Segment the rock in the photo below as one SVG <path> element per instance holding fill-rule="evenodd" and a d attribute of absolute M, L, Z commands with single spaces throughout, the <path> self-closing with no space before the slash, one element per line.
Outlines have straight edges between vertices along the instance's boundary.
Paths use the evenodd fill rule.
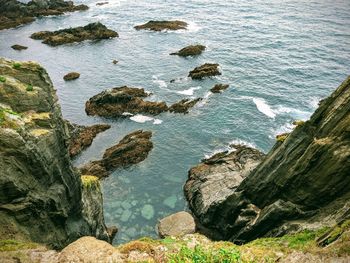
<path fill-rule="evenodd" d="M 232 171 L 225 168 L 230 161 L 219 158 L 215 161 L 216 165 L 211 165 L 209 170 L 207 164 L 201 164 L 190 171 L 188 180 L 185 186 L 185 192 L 190 208 L 208 235 L 217 238 L 243 243 L 259 237 L 270 236 L 278 236 L 304 229 L 317 226 L 318 228 L 332 225 L 344 219 L 349 219 L 350 193 L 348 186 L 350 182 L 349 172 L 350 168 L 350 76 L 330 96 L 321 102 L 319 107 L 309 120 L 298 126 L 282 141 L 278 141 L 263 160 L 257 165 L 250 165 L 242 177 L 241 167 Z M 239 160 L 245 162 L 250 159 L 243 155 Z"/>
<path fill-rule="evenodd" d="M 79 27 L 64 29 L 56 31 L 42 31 L 32 34 L 30 38 L 38 40 L 43 40 L 42 43 L 47 44 L 51 46 L 63 45 L 64 44 L 76 42 L 81 42 L 87 40 L 96 40 L 107 39 L 111 38 L 118 37 L 118 33 L 114 31 L 109 29 L 104 25 L 99 22 L 91 23 L 83 27 Z"/>
<path fill-rule="evenodd" d="M 117 60 L 113 60 L 112 62 L 113 64 L 117 64 L 119 62 Z"/>
<path fill-rule="evenodd" d="M 104 241 L 100 241 L 93 237 L 83 237 L 72 243 L 63 249 L 59 255 L 58 262 L 64 263 L 79 262 L 124 262 L 122 254 L 118 252 L 118 250 L 108 243 Z"/>
<path fill-rule="evenodd" d="M 195 68 L 194 70 L 190 71 L 190 72 L 188 76 L 192 78 L 193 79 L 202 79 L 206 77 L 221 75 L 221 73 L 218 68 L 219 66 L 219 64 L 206 63 L 201 66 Z"/>
<path fill-rule="evenodd" d="M 12 45 L 11 48 L 15 50 L 21 51 L 22 50 L 26 50 L 28 47 L 16 44 L 14 45 Z"/>
<path fill-rule="evenodd" d="M 174 195 L 167 197 L 163 202 L 163 204 L 173 209 L 175 208 L 177 200 L 177 197 Z"/>
<path fill-rule="evenodd" d="M 100 2 L 96 3 L 96 6 L 100 6 L 108 4 L 110 2 Z"/>
<path fill-rule="evenodd" d="M 176 103 L 175 103 L 169 107 L 169 111 L 171 112 L 180 113 L 188 113 L 190 108 L 191 108 L 195 105 L 200 101 L 202 100 L 202 98 L 198 98 L 193 100 L 187 99 L 183 99 L 180 101 Z"/>
<path fill-rule="evenodd" d="M 62 78 L 66 81 L 74 80 L 80 77 L 80 73 L 76 72 L 71 72 L 67 74 Z"/>
<path fill-rule="evenodd" d="M 61 15 L 67 12 L 71 12 L 83 10 L 87 10 L 89 6 L 83 5 L 74 5 L 72 1 L 54 0 L 29 1 L 27 4 L 16 0 L 0 0 L 0 30 L 19 26 L 20 25 L 29 23 L 34 21 L 36 17 L 52 15 Z"/>
<path fill-rule="evenodd" d="M 187 25 L 189 25 L 185 22 L 176 20 L 174 21 L 150 21 L 145 24 L 136 26 L 134 28 L 137 30 L 145 29 L 153 31 L 172 30 L 174 30 L 187 29 Z"/>
<path fill-rule="evenodd" d="M 161 238 L 163 238 L 167 236 L 183 236 L 187 234 L 191 234 L 195 233 L 196 227 L 194 219 L 190 213 L 183 211 L 176 213 L 164 218 L 159 221 L 158 226 L 158 233 Z"/>
<path fill-rule="evenodd" d="M 80 168 L 81 172 L 85 174 L 91 174 L 96 176 L 100 178 L 108 176 L 109 172 L 115 169 L 123 167 L 127 167 L 133 164 L 136 164 L 146 159 L 150 151 L 153 147 L 153 144 L 150 140 L 152 136 L 152 133 L 147 131 L 138 130 L 127 135 L 116 145 L 106 150 L 103 156 L 102 160 L 96 161 L 91 162 L 87 164 Z"/>
<path fill-rule="evenodd" d="M 130 114 L 146 113 L 154 115 L 167 111 L 168 109 L 167 105 L 163 102 L 158 102 L 144 101 L 143 99 L 150 95 L 143 90 L 145 89 L 137 88 L 132 88 L 125 86 L 122 87 L 110 89 L 102 92 L 94 96 L 87 101 L 85 110 L 88 115 L 97 115 L 107 117 L 123 117 L 125 112 L 132 113 Z"/>
<path fill-rule="evenodd" d="M 66 121 L 70 135 L 69 144 L 68 149 L 69 147 L 69 153 L 71 157 L 73 157 L 77 155 L 92 144 L 94 138 L 100 133 L 110 128 L 112 126 L 105 124 L 99 124 L 91 126 L 83 126 L 71 123 L 67 121 Z"/>
<path fill-rule="evenodd" d="M 110 226 L 112 227 L 108 227 L 107 230 L 108 235 L 112 241 L 113 240 L 114 240 L 115 237 L 118 232 L 118 228 L 115 226 Z"/>
<path fill-rule="evenodd" d="M 197 56 L 201 54 L 206 48 L 205 46 L 201 45 L 191 45 L 184 48 L 183 48 L 177 52 L 169 54 L 172 55 L 176 55 L 184 57 L 191 56 Z"/>
<path fill-rule="evenodd" d="M 146 206 L 145 204 L 141 210 L 141 213 L 142 217 L 143 217 L 148 220 L 152 219 L 154 216 L 154 212 L 155 214 L 153 206 L 149 204 L 146 204 Z"/>
<path fill-rule="evenodd" d="M 67 149 L 68 132 L 61 113 L 54 87 L 45 69 L 33 62 L 22 62 L 7 60 L 0 57 L 0 75 L 6 77 L 6 82 L 0 82 L 0 161 L 0 201 L 1 205 L 0 214 L 0 234 L 3 239 L 18 239 L 39 242 L 57 248 L 61 248 L 84 235 L 89 235 L 108 240 L 102 215 L 103 204 L 101 198 L 88 199 L 93 193 L 85 195 L 80 175 L 74 171 Z M 33 91 L 29 92 L 25 89 L 28 83 L 32 83 Z M 19 69 L 12 68 L 15 63 L 20 65 Z M 96 214 L 101 216 L 92 219 Z M 95 211 L 91 215 L 88 211 Z M 89 203 L 88 207 L 83 205 Z"/>
<path fill-rule="evenodd" d="M 227 84 L 217 84 L 212 88 L 209 90 L 213 93 L 220 93 L 228 88 L 230 86 Z"/>

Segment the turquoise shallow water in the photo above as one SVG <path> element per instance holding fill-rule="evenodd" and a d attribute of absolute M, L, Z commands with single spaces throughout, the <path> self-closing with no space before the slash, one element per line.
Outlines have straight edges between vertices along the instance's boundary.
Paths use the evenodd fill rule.
<path fill-rule="evenodd" d="M 39 61 L 48 71 L 57 89 L 64 117 L 79 124 L 110 123 L 112 128 L 98 136 L 91 147 L 75 160 L 76 165 L 101 157 L 105 150 L 133 130 L 142 129 L 153 131 L 154 148 L 146 160 L 126 170 L 117 170 L 103 182 L 106 223 L 117 225 L 120 230 L 115 242 L 119 243 L 142 236 L 156 236 L 155 225 L 160 218 L 186 208 L 182 187 L 187 177 L 187 171 L 205 156 L 224 149 L 232 142 L 246 143 L 266 152 L 273 146 L 275 135 L 292 129 L 290 123 L 296 119 L 307 119 L 317 106 L 318 100 L 326 96 L 343 81 L 350 71 L 350 2 L 346 0 L 321 1 L 299 0 L 284 1 L 242 0 L 221 1 L 217 0 L 192 0 L 166 1 L 162 0 L 118 1 L 109 0 L 109 4 L 99 7 L 94 4 L 98 1 L 75 1 L 90 4 L 90 10 L 57 17 L 48 17 L 40 19 L 31 24 L 15 29 L 0 31 L 0 55 L 14 59 Z M 169 103 L 188 97 L 204 97 L 203 102 L 193 108 L 188 115 L 166 113 L 155 117 L 162 121 L 141 123 L 130 120 L 110 120 L 85 116 L 84 103 L 90 97 L 105 89 L 123 85 L 142 87 L 153 93 L 152 100 L 163 100 Z M 29 38 L 32 32 L 84 25 L 97 20 L 120 33 L 120 38 L 97 42 L 87 42 L 56 47 L 49 47 Z M 189 31 L 159 33 L 133 30 L 133 26 L 152 19 L 177 19 L 189 22 Z M 215 62 L 220 64 L 223 76 L 202 81 L 193 81 L 186 78 L 189 70 L 206 62 Z M 187 59 L 167 55 L 189 44 L 199 43 L 207 46 L 207 50 L 202 56 Z M 209 89 L 216 83 L 229 83 L 231 88 L 221 94 L 209 94 Z M 64 82 L 62 76 L 69 71 L 81 72 L 81 77 L 76 81 Z M 29 49 L 21 52 L 15 51 L 9 47 L 14 44 L 27 45 Z M 111 63 L 113 59 L 120 60 L 116 66 Z M 176 83 L 170 83 L 170 79 L 177 79 Z"/>

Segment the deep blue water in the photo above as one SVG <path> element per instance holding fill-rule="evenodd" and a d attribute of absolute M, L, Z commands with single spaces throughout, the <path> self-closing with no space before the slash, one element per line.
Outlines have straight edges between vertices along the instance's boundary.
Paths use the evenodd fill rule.
<path fill-rule="evenodd" d="M 156 236 L 155 225 L 160 218 L 186 208 L 182 190 L 189 168 L 197 164 L 204 156 L 225 148 L 232 142 L 246 143 L 266 152 L 273 146 L 275 135 L 293 129 L 291 122 L 296 119 L 307 119 L 317 106 L 318 100 L 326 96 L 340 84 L 350 72 L 350 0 L 293 0 L 289 1 L 243 0 L 220 1 L 216 0 L 171 0 L 109 1 L 109 5 L 95 6 L 96 1 L 82 1 L 90 6 L 90 10 L 57 17 L 47 17 L 15 29 L 0 31 L 0 55 L 11 59 L 39 61 L 48 71 L 57 90 L 64 117 L 76 123 L 85 124 L 108 122 L 113 127 L 98 136 L 91 147 L 75 160 L 76 165 L 101 157 L 105 149 L 113 145 L 129 132 L 138 129 L 152 130 L 154 147 L 145 161 L 126 170 L 117 170 L 103 182 L 105 216 L 107 224 L 117 225 L 120 231 L 115 242 L 122 242 L 142 236 Z M 204 101 L 195 107 L 187 115 L 164 113 L 155 118 L 162 121 L 140 123 L 130 120 L 107 120 L 97 117 L 87 117 L 83 108 L 87 99 L 105 89 L 123 85 L 142 87 L 153 93 L 152 100 L 162 100 L 171 103 L 186 97 L 204 97 Z M 29 38 L 31 33 L 43 30 L 54 30 L 79 25 L 100 21 L 120 34 L 119 38 L 97 42 L 87 42 L 56 47 L 50 47 Z M 190 23 L 189 30 L 178 32 L 160 32 L 136 31 L 132 27 L 152 19 L 179 19 Z M 188 71 L 205 62 L 215 62 L 221 65 L 222 76 L 202 81 L 193 81 L 186 78 Z M 186 59 L 168 54 L 195 42 L 206 45 L 207 49 L 202 56 Z M 221 94 L 212 94 L 208 91 L 215 83 L 229 83 L 231 88 Z M 81 76 L 77 81 L 63 82 L 63 75 L 71 71 L 81 72 Z M 13 44 L 27 45 L 29 49 L 21 52 L 10 49 Z M 120 60 L 117 65 L 112 64 L 113 59 Z M 176 83 L 168 82 L 175 77 Z"/>

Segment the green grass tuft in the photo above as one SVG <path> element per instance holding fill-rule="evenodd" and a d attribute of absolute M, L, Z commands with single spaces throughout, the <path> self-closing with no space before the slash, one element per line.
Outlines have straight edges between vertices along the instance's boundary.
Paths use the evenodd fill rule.
<path fill-rule="evenodd" d="M 28 84 L 26 88 L 27 89 L 25 90 L 30 92 L 34 90 L 32 85 L 30 84 Z"/>
<path fill-rule="evenodd" d="M 0 240 L 0 252 L 11 251 L 19 250 L 24 249 L 33 249 L 38 247 L 39 245 L 35 243 L 29 242 L 25 242 L 14 240 Z"/>
<path fill-rule="evenodd" d="M 91 189 L 93 188 L 95 189 L 99 187 L 99 181 L 98 177 L 90 175 L 83 175 L 82 177 L 81 175 L 82 184 L 83 188 L 87 189 Z"/>
<path fill-rule="evenodd" d="M 12 67 L 15 69 L 20 69 L 21 68 L 21 64 L 22 63 L 16 62 L 12 64 Z"/>
<path fill-rule="evenodd" d="M 0 76 L 0 82 L 5 83 L 6 82 L 6 78 L 4 76 Z"/>

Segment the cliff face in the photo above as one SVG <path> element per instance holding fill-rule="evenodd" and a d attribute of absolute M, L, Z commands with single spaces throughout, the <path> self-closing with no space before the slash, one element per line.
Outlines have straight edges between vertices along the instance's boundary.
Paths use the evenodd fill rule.
<path fill-rule="evenodd" d="M 231 240 L 237 242 L 246 242 L 262 236 L 277 236 L 303 228 L 313 228 L 336 223 L 350 217 L 350 76 L 341 85 L 331 96 L 321 102 L 319 107 L 309 120 L 304 123 L 300 123 L 284 141 L 278 141 L 273 148 L 258 166 L 241 182 L 235 183 L 231 188 L 231 193 L 222 200 L 216 199 L 210 204 L 212 208 L 210 213 L 198 213 L 198 204 L 203 203 L 202 197 L 193 185 L 203 185 L 205 181 L 202 173 L 195 178 L 191 172 L 185 187 L 185 193 L 191 209 L 197 217 L 199 224 L 208 229 L 210 235 L 217 238 Z M 218 165 L 228 165 L 224 162 Z"/>
<path fill-rule="evenodd" d="M 108 241 L 107 231 L 103 221 L 103 216 L 96 219 L 95 225 L 91 225 L 90 215 L 83 212 L 82 191 L 83 187 L 80 176 L 73 170 L 67 148 L 67 129 L 60 110 L 52 83 L 46 71 L 40 66 L 32 62 L 15 62 L 0 58 L 0 226 L 0 235 L 5 238 L 32 240 L 37 242 L 49 244 L 59 248 L 84 235 L 91 235 Z M 85 203 L 92 203 L 102 211 L 102 200 L 86 200 L 90 195 L 84 195 Z"/>

